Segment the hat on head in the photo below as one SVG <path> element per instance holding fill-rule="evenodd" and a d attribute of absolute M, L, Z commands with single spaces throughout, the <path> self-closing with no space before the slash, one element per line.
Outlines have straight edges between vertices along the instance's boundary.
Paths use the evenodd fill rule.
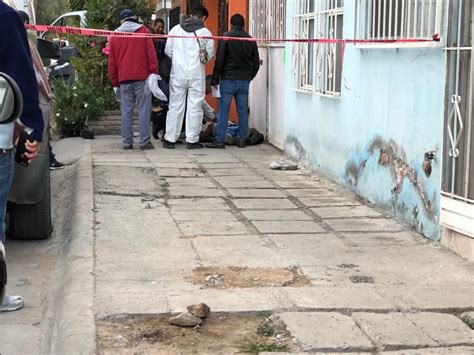
<path fill-rule="evenodd" d="M 125 9 L 120 12 L 119 19 L 123 21 L 124 20 L 129 19 L 127 18 L 132 18 L 136 16 L 133 10 L 127 9 Z"/>

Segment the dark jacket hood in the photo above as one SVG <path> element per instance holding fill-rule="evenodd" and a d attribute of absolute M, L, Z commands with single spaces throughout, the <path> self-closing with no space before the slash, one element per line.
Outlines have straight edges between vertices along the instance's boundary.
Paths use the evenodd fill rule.
<path fill-rule="evenodd" d="M 187 32 L 192 33 L 204 27 L 204 25 L 202 21 L 198 19 L 192 17 L 188 17 L 188 18 L 181 20 L 180 25 L 183 29 L 183 30 Z"/>

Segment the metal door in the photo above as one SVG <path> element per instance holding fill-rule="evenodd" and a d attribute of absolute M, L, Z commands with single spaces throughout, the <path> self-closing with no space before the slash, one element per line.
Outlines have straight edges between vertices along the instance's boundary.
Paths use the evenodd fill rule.
<path fill-rule="evenodd" d="M 448 78 L 446 94 L 446 117 L 445 124 L 443 166 L 442 191 L 443 196 L 470 204 L 474 204 L 474 172 L 473 115 L 473 75 L 474 69 L 472 38 L 473 36 L 474 0 L 458 0 L 450 2 L 449 17 L 449 31 L 447 41 L 447 60 L 448 66 L 447 70 Z"/>

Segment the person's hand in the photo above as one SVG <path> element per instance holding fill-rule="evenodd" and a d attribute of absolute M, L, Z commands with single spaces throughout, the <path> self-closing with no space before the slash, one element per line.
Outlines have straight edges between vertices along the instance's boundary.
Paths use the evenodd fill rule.
<path fill-rule="evenodd" d="M 26 151 L 25 154 L 27 158 L 28 156 L 28 163 L 31 163 L 32 160 L 37 157 L 39 153 L 40 143 L 35 140 L 33 141 L 27 140 L 25 144 Z"/>

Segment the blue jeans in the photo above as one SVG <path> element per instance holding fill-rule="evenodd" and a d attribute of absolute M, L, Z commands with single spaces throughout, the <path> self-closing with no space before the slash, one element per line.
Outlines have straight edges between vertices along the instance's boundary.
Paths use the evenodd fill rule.
<path fill-rule="evenodd" d="M 11 185 L 13 179 L 14 167 L 13 153 L 13 149 L 11 149 L 4 151 L 0 149 L 0 219 L 0 240 L 3 244 L 5 241 L 5 216 L 6 206 Z"/>
<path fill-rule="evenodd" d="M 145 93 L 146 81 L 137 81 L 120 85 L 121 105 L 121 122 L 123 145 L 129 145 L 133 144 L 133 110 L 136 103 L 138 108 L 139 120 L 140 145 L 143 146 L 147 144 L 150 140 L 150 125 L 151 103 L 151 92 Z"/>
<path fill-rule="evenodd" d="M 220 87 L 220 92 L 221 96 L 219 100 L 218 121 L 216 131 L 216 143 L 224 143 L 225 135 L 228 125 L 229 114 L 231 101 L 233 97 L 235 98 L 238 116 L 239 117 L 238 126 L 237 138 L 239 142 L 246 142 L 248 131 L 248 98 L 250 81 L 244 80 L 221 80 Z"/>

